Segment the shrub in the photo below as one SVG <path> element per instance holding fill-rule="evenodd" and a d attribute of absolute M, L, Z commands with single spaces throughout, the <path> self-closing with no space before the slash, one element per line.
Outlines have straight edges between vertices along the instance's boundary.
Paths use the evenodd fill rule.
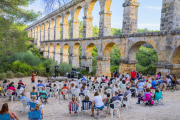
<path fill-rule="evenodd" d="M 17 77 L 23 77 L 26 76 L 22 73 L 20 72 L 18 72 L 14 75 Z"/>
<path fill-rule="evenodd" d="M 91 72 L 90 71 L 90 75 L 95 76 L 96 74 L 96 66 L 93 66 L 93 68 Z"/>
<path fill-rule="evenodd" d="M 7 71 L 7 78 L 14 78 L 14 73 L 11 71 Z"/>
<path fill-rule="evenodd" d="M 2 80 L 6 79 L 6 73 L 0 73 L 0 80 Z"/>
<path fill-rule="evenodd" d="M 21 63 L 20 61 L 16 61 L 12 63 L 11 69 L 14 73 L 19 72 L 26 73 L 24 72 L 30 73 L 32 70 L 31 66 L 25 63 Z"/>
<path fill-rule="evenodd" d="M 83 75 L 87 75 L 88 73 L 87 74 L 86 69 L 82 69 L 80 73 Z"/>
<path fill-rule="evenodd" d="M 67 72 L 70 73 L 72 68 L 72 66 L 71 65 L 64 62 L 64 63 L 59 64 L 59 71 L 58 71 L 62 77 L 63 76 L 66 75 Z M 54 67 L 53 69 L 53 74 L 54 72 Z"/>
<path fill-rule="evenodd" d="M 119 66 L 115 66 L 110 68 L 111 74 L 113 74 L 114 70 L 116 69 L 118 73 L 119 71 Z"/>

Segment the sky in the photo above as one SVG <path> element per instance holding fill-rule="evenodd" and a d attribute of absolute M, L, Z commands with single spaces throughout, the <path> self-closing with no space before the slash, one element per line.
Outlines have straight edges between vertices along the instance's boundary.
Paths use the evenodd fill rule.
<path fill-rule="evenodd" d="M 161 16 L 162 0 L 137 0 L 140 4 L 139 8 L 138 9 L 138 28 L 141 29 L 147 28 L 150 30 L 160 30 L 160 20 Z M 122 28 L 123 17 L 123 13 L 124 7 L 123 9 L 122 5 L 124 2 L 124 0 L 112 0 L 111 7 L 112 14 L 111 17 L 111 28 Z M 99 24 L 100 16 L 99 17 L 100 7 L 99 2 L 97 1 L 94 6 L 92 14 L 93 18 L 93 26 L 97 25 L 99 28 Z M 40 18 L 44 16 L 44 7 L 41 1 L 42 0 L 36 0 L 35 2 L 30 5 L 26 8 L 24 9 L 32 9 L 36 12 L 41 11 L 43 14 Z M 78 18 L 79 18 L 80 21 L 83 21 L 83 10 L 81 9 L 80 13 Z M 71 16 L 69 16 L 69 19 L 71 19 Z M 97 12 L 98 10 L 99 12 Z"/>

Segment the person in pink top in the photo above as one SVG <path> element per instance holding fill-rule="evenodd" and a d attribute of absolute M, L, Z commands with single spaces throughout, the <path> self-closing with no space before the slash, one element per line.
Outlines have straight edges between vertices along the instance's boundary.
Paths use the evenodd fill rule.
<path fill-rule="evenodd" d="M 136 71 L 133 70 L 135 69 L 132 69 L 131 74 L 131 78 L 134 82 L 136 74 Z"/>
<path fill-rule="evenodd" d="M 129 80 L 126 76 L 125 78 L 125 82 L 129 82 Z"/>
<path fill-rule="evenodd" d="M 106 76 L 104 80 L 104 82 L 109 82 L 108 76 Z"/>
<path fill-rule="evenodd" d="M 9 87 L 7 87 L 7 90 L 11 90 L 14 91 L 12 94 L 13 95 L 15 95 L 15 90 L 14 86 L 13 88 L 11 83 L 10 85 L 9 83 Z"/>

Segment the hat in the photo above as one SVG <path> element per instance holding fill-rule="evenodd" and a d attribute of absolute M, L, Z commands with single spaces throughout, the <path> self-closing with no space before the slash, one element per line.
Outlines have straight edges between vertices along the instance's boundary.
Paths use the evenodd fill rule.
<path fill-rule="evenodd" d="M 21 81 L 22 81 L 22 79 L 18 80 Z"/>

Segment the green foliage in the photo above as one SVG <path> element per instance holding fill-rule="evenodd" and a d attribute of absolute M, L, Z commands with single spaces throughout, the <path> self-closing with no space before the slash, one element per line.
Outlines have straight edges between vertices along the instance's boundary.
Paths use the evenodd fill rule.
<path fill-rule="evenodd" d="M 86 69 L 82 69 L 80 73 L 83 75 L 87 75 L 89 73 L 85 71 L 87 70 Z"/>
<path fill-rule="evenodd" d="M 93 32 L 92 37 L 98 37 L 99 35 L 99 28 L 96 26 L 95 26 L 91 29 L 93 29 Z"/>
<path fill-rule="evenodd" d="M 61 76 L 65 76 L 67 72 L 70 73 L 72 68 L 72 66 L 71 65 L 64 62 L 64 63 L 59 64 L 59 71 L 57 72 L 59 72 Z M 52 68 L 54 69 L 54 67 Z M 54 70 L 53 71 L 54 74 Z"/>
<path fill-rule="evenodd" d="M 11 70 L 15 73 L 20 72 L 25 73 L 25 72 L 30 74 L 32 70 L 31 66 L 26 63 L 21 63 L 20 61 L 16 61 L 12 63 Z"/>
<path fill-rule="evenodd" d="M 7 71 L 7 78 L 14 78 L 14 73 L 11 71 Z"/>
<path fill-rule="evenodd" d="M 111 74 L 113 74 L 114 70 L 116 69 L 118 73 L 119 71 L 119 66 L 115 66 L 110 68 Z"/>
<path fill-rule="evenodd" d="M 96 66 L 93 66 L 93 68 L 91 72 L 90 73 L 91 76 L 95 76 L 96 74 Z"/>
<path fill-rule="evenodd" d="M 16 75 L 14 76 L 19 78 L 20 77 L 24 77 L 26 75 L 20 72 L 18 72 L 15 74 Z"/>
<path fill-rule="evenodd" d="M 120 51 L 117 45 L 114 45 L 110 53 L 111 61 L 110 62 L 112 67 L 115 66 L 119 66 L 119 62 L 117 61 L 121 58 L 120 53 Z"/>
<path fill-rule="evenodd" d="M 6 79 L 6 73 L 0 73 L 0 80 L 2 80 Z"/>

